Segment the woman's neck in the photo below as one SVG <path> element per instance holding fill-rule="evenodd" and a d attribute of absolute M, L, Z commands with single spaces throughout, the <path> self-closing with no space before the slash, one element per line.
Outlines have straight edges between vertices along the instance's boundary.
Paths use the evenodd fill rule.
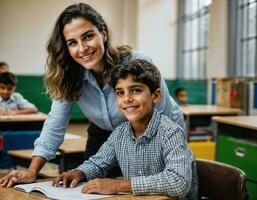
<path fill-rule="evenodd" d="M 92 69 L 92 73 L 96 80 L 100 88 L 104 88 L 103 87 L 105 83 L 102 76 L 102 72 L 100 72 L 98 73 L 93 70 Z"/>

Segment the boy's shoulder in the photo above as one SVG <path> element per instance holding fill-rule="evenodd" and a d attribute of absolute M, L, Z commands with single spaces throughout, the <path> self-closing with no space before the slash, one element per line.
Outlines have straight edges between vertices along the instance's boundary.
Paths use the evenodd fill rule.
<path fill-rule="evenodd" d="M 13 92 L 11 95 L 12 97 L 16 99 L 24 97 L 19 93 L 17 92 Z"/>
<path fill-rule="evenodd" d="M 120 138 L 121 134 L 123 137 L 123 133 L 128 130 L 129 124 L 129 122 L 127 121 L 122 123 L 118 126 L 112 131 L 112 135 L 116 137 Z"/>
<path fill-rule="evenodd" d="M 159 132 L 164 135 L 166 134 L 167 135 L 173 134 L 177 132 L 179 132 L 183 133 L 183 128 L 180 127 L 177 123 L 173 122 L 170 118 L 165 115 L 160 113 L 160 119 L 158 129 Z"/>

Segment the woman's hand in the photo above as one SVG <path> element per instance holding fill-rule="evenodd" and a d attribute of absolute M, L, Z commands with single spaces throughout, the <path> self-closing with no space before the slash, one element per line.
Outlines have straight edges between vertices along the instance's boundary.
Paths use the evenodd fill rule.
<path fill-rule="evenodd" d="M 0 182 L 1 186 L 5 187 L 10 187 L 17 183 L 29 183 L 34 182 L 36 178 L 36 174 L 28 171 L 22 171 L 14 170 L 2 178 L 1 177 Z"/>
<path fill-rule="evenodd" d="M 81 171 L 80 170 L 76 170 L 74 171 L 68 172 L 64 172 L 53 181 L 52 185 L 56 187 L 63 185 L 63 187 L 76 187 L 80 181 L 81 180 L 85 178 L 85 174 Z"/>
<path fill-rule="evenodd" d="M 107 179 L 109 178 L 102 179 L 98 178 L 88 182 L 84 185 L 82 189 L 82 193 L 91 193 L 110 194 L 114 194 L 120 192 L 130 192 L 132 191 L 131 186 L 131 182 L 128 180 L 123 180 Z"/>

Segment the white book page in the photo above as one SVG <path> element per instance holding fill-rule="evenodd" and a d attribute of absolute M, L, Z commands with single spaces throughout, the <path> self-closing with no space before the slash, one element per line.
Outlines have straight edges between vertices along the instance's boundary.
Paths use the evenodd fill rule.
<path fill-rule="evenodd" d="M 90 200 L 103 198 L 110 197 L 110 195 L 90 194 L 82 194 L 81 191 L 82 188 L 84 183 L 79 184 L 79 186 L 77 187 L 72 188 L 56 187 L 52 186 L 52 181 L 47 181 L 49 182 L 38 182 L 40 183 L 25 184 L 17 185 L 13 188 L 20 190 L 22 189 L 28 193 L 34 191 L 39 191 L 45 194 L 47 197 L 60 200 L 78 200 L 76 199 Z"/>
<path fill-rule="evenodd" d="M 65 135 L 64 139 L 82 139 L 82 137 L 81 136 L 70 133 L 65 133 Z"/>

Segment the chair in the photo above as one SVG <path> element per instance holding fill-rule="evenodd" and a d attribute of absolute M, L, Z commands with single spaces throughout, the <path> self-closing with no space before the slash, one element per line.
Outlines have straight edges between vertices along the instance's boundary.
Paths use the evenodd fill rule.
<path fill-rule="evenodd" d="M 198 193 L 199 199 L 223 200 L 242 200 L 246 199 L 246 194 L 245 187 L 246 177 L 244 172 L 238 168 L 230 165 L 215 161 L 208 160 L 202 159 L 197 159 L 196 161 L 198 177 L 199 185 Z"/>

